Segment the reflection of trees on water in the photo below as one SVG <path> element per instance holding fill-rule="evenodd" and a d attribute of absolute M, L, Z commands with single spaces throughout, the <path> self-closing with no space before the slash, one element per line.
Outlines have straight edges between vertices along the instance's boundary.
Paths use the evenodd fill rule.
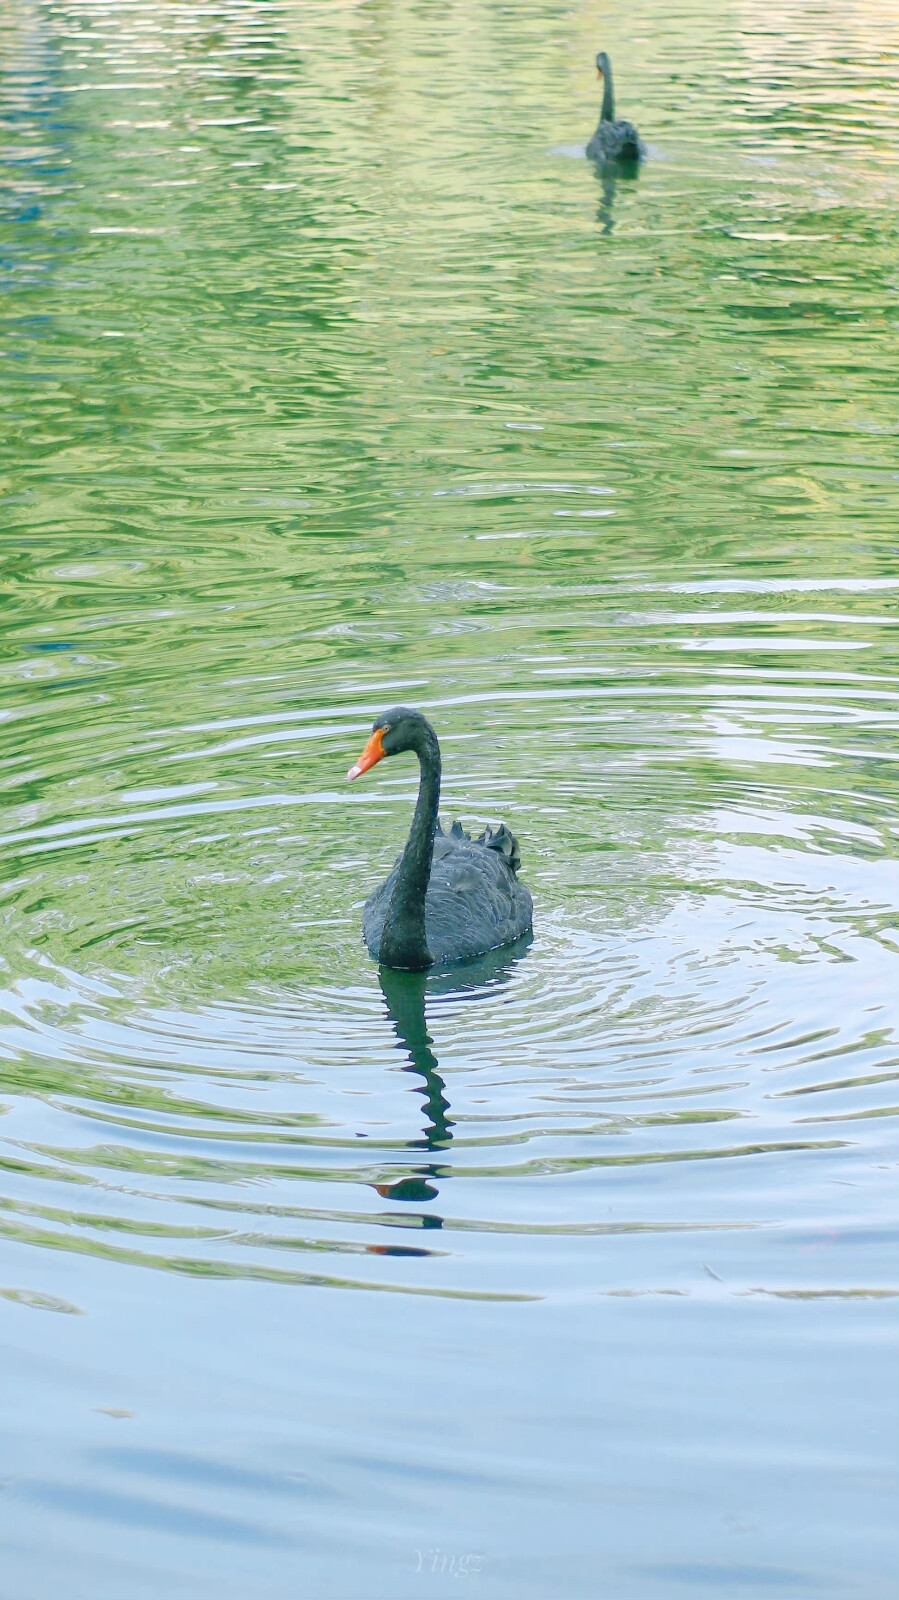
<path fill-rule="evenodd" d="M 380 982 L 400 1048 L 409 1056 L 405 1069 L 424 1080 L 419 1090 L 427 1117 L 421 1137 L 408 1142 L 407 1148 L 437 1152 L 450 1149 L 454 1126 L 444 1080 L 428 1033 L 425 1007 L 426 995 L 456 994 L 470 990 L 474 1001 L 480 992 L 506 982 L 533 939 L 530 934 L 515 944 L 485 955 L 474 962 L 433 977 L 425 973 L 410 973 L 379 968 Z M 406 1201 L 428 1201 L 437 1197 L 434 1180 L 450 1176 L 450 1169 L 437 1160 L 414 1168 L 409 1174 L 393 1182 L 375 1185 L 384 1198 Z M 441 1226 L 441 1218 L 423 1217 L 424 1226 Z"/>
<path fill-rule="evenodd" d="M 37 236 L 32 225 L 40 223 L 48 200 L 61 194 L 67 176 L 68 160 L 65 148 L 68 129 L 58 81 L 58 50 L 48 23 L 38 10 L 24 5 L 19 12 L 12 8 L 0 31 L 0 113 L 4 134 L 0 163 L 0 285 L 4 294 L 17 289 L 27 291 L 45 286 L 47 274 L 72 243 L 46 229 Z M 16 329 L 18 334 L 40 335 L 48 318 L 42 317 Z"/>

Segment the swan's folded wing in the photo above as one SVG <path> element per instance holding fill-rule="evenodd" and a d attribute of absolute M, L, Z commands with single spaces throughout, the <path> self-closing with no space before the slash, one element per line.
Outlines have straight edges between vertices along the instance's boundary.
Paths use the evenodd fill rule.
<path fill-rule="evenodd" d="M 436 961 L 459 961 L 516 940 L 531 928 L 532 908 L 530 893 L 516 878 L 510 861 L 500 845 L 485 848 L 484 842 L 445 838 L 435 842 L 434 858 L 426 902 L 427 941 Z"/>
<path fill-rule="evenodd" d="M 521 864 L 520 846 L 518 840 L 505 823 L 500 823 L 496 829 L 489 825 L 477 841 L 487 848 L 498 852 L 505 860 L 512 871 L 516 873 Z"/>

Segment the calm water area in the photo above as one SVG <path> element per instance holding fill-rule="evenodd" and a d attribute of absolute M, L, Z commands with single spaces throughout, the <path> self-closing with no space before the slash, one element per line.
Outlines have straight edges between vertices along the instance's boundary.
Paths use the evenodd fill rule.
<path fill-rule="evenodd" d="M 492 1600 L 896 1600 L 899 871 L 899 0 L 639 0 L 625 9 L 590 0 L 0 0 L 0 502 L 0 1259 L 2 1600 L 402 1600 L 466 1593 Z M 513 826 L 536 907 L 533 943 L 459 973 L 383 984 L 360 939 L 362 901 L 388 871 L 409 825 L 418 771 L 408 755 L 346 784 L 375 715 L 399 700 L 425 709 L 443 741 L 445 818 Z M 597 117 L 596 48 L 612 53 L 619 102 L 648 145 L 638 177 L 601 177 L 582 154 Z"/>

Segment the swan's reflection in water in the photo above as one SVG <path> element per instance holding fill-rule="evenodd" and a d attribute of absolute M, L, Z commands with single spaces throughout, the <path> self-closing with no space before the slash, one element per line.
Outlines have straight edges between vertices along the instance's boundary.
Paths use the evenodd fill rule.
<path fill-rule="evenodd" d="M 635 163 L 631 164 L 604 162 L 595 164 L 596 174 L 602 190 L 602 196 L 597 209 L 597 217 L 602 226 L 602 234 L 610 235 L 614 227 L 614 205 L 618 183 L 622 182 L 628 184 L 636 182 L 639 171 L 639 165 Z"/>
<path fill-rule="evenodd" d="M 400 1049 L 409 1057 L 405 1070 L 420 1076 L 423 1081 L 420 1091 L 427 1117 L 422 1137 L 408 1142 L 407 1148 L 438 1152 L 451 1147 L 454 1126 L 444 1080 L 428 1034 L 425 1005 L 427 996 L 470 992 L 473 1000 L 481 993 L 508 981 L 514 969 L 533 941 L 530 933 L 512 945 L 487 953 L 474 961 L 436 973 L 409 973 L 381 967 L 379 973 L 381 986 Z M 449 1176 L 449 1168 L 433 1160 L 394 1182 L 375 1185 L 379 1194 L 394 1201 L 427 1202 L 437 1197 L 436 1179 Z M 422 1217 L 423 1226 L 440 1227 L 443 1219 L 432 1215 Z"/>

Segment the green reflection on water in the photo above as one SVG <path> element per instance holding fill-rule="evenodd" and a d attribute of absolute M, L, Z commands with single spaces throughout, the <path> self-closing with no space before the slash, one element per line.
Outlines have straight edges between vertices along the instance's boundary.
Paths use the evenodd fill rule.
<path fill-rule="evenodd" d="M 895 3 L 596 5 L 232 0 L 19 0 L 0 17 L 0 1234 L 9 1412 L 4 1575 L 11 1592 L 121 1594 L 415 1594 L 426 1559 L 448 1576 L 473 1558 L 496 1600 L 607 1595 L 817 1589 L 868 1600 L 893 1589 L 882 1320 L 895 1296 L 897 805 L 897 11 Z M 497 971 L 382 987 L 360 943 L 361 905 L 400 847 L 415 795 L 413 764 L 385 763 L 360 795 L 343 778 L 374 715 L 398 700 L 426 708 L 443 741 L 445 817 L 513 825 L 536 904 L 534 945 Z M 615 182 L 582 159 L 597 113 L 596 48 L 611 51 L 620 105 L 649 145 L 638 176 Z M 97 1446 L 111 1418 L 138 1443 Z"/>
<path fill-rule="evenodd" d="M 25 6 L 6 35 L 8 200 L 0 219 L 5 284 L 0 638 L 4 971 L 2 1084 L 17 1117 L 41 1101 L 48 1122 L 8 1142 L 7 1171 L 78 1181 L 79 1168 L 232 1183 L 362 1182 L 408 1203 L 467 1175 L 524 1179 L 758 1153 L 843 1150 L 845 1141 L 806 1141 L 773 1112 L 751 1040 L 773 1035 L 787 1094 L 818 1092 L 801 1039 L 819 1033 L 861 1058 L 843 1121 L 880 1122 L 893 1032 L 855 1014 L 881 1005 L 896 933 L 895 665 L 897 594 L 895 101 L 887 25 L 862 7 L 774 37 L 753 5 L 718 16 L 637 6 L 624 35 L 590 9 L 507 11 L 467 0 L 446 17 L 403 2 L 393 6 L 199 9 L 104 12 Z M 479 824 L 505 813 L 520 836 L 537 903 L 536 946 L 502 992 L 450 1012 L 451 1048 L 398 1021 L 422 1116 L 402 1128 L 364 1101 L 398 1064 L 358 934 L 361 903 L 401 842 L 415 786 L 409 765 L 352 794 L 342 776 L 371 715 L 397 697 L 427 706 L 444 740 L 446 812 Z M 611 184 L 573 151 L 595 123 L 594 54 L 600 25 L 617 64 L 619 96 L 650 145 L 638 178 Z M 519 1104 L 457 1100 L 452 1067 L 484 1038 L 486 1055 L 535 1074 Z M 745 1142 L 685 1148 L 691 1125 L 752 1120 Z M 631 1060 L 653 1094 L 694 1108 L 635 1110 Z M 485 1151 L 533 1141 L 544 1153 L 510 1168 Z M 541 1086 L 549 1073 L 568 1074 L 563 1110 Z M 300 1166 L 268 1160 L 273 1144 L 310 1152 Z M 125 1142 L 97 1146 L 96 1128 L 113 1123 Z M 610 1109 L 596 1116 L 596 1072 Z M 814 986 L 826 965 L 833 1002 Z"/>

